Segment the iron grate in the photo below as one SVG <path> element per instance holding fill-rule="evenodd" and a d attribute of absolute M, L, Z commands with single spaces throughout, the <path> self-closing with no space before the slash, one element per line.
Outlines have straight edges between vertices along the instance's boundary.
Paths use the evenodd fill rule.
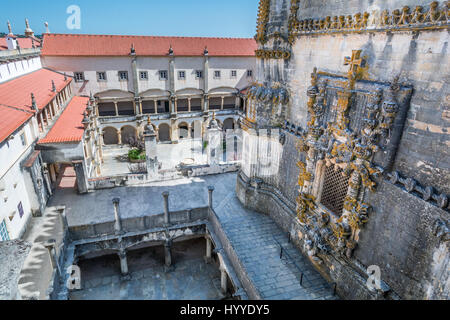
<path fill-rule="evenodd" d="M 325 174 L 322 191 L 321 199 L 321 203 L 328 209 L 337 215 L 340 216 L 342 213 L 344 202 L 348 189 L 348 182 L 349 178 L 342 175 L 343 171 L 339 167 L 331 166 L 325 168 Z"/>

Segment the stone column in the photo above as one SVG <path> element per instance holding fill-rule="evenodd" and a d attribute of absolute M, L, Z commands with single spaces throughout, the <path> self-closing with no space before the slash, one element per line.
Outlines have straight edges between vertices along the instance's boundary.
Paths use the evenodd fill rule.
<path fill-rule="evenodd" d="M 117 130 L 118 138 L 118 144 L 121 145 L 122 143 L 122 141 L 121 130 Z"/>
<path fill-rule="evenodd" d="M 223 266 L 220 268 L 221 274 L 221 288 L 222 294 L 227 294 L 228 288 L 228 280 L 227 273 L 224 267 Z"/>
<path fill-rule="evenodd" d="M 188 98 L 188 112 L 191 112 L 191 98 Z"/>
<path fill-rule="evenodd" d="M 86 176 L 84 168 L 84 164 L 82 160 L 77 160 L 79 161 L 73 161 L 72 163 L 76 174 L 76 178 L 78 191 L 81 194 L 88 193 L 88 188 Z"/>
<path fill-rule="evenodd" d="M 215 186 L 208 186 L 208 204 L 210 209 L 214 208 L 213 207 L 213 192 L 215 188 L 213 187 Z"/>
<path fill-rule="evenodd" d="M 118 105 L 117 101 L 112 102 L 114 103 L 116 116 L 120 115 L 119 114 L 118 109 Z"/>
<path fill-rule="evenodd" d="M 165 263 L 166 271 L 172 266 L 172 256 L 171 254 L 172 240 L 166 240 L 164 244 L 165 259 Z"/>
<path fill-rule="evenodd" d="M 175 98 L 175 110 L 174 108 L 176 114 L 177 112 L 178 114 L 178 100 L 179 99 Z"/>
<path fill-rule="evenodd" d="M 167 191 L 166 191 L 162 193 L 163 199 L 164 197 L 164 222 L 166 226 L 170 225 L 169 205 L 169 199 L 168 201 L 169 196 L 169 192 Z"/>
<path fill-rule="evenodd" d="M 221 100 L 221 110 L 225 109 L 224 108 L 224 98 L 222 95 Z"/>
<path fill-rule="evenodd" d="M 114 207 L 114 211 L 115 225 L 114 223 L 115 234 L 121 234 L 122 232 L 121 220 L 119 208 L 120 199 L 119 198 L 115 198 L 112 200 Z"/>
<path fill-rule="evenodd" d="M 211 263 L 212 259 L 212 242 L 210 237 L 208 236 L 206 236 L 206 252 L 205 261 L 207 264 Z"/>
<path fill-rule="evenodd" d="M 118 254 L 120 259 L 120 263 L 121 271 L 122 276 L 126 276 L 129 274 L 127 260 L 126 250 L 121 248 Z"/>
<path fill-rule="evenodd" d="M 41 125 L 42 132 L 44 132 L 45 128 L 45 124 L 43 116 L 43 112 L 41 111 L 39 114 Z"/>
<path fill-rule="evenodd" d="M 147 124 L 144 128 L 144 139 L 146 156 L 147 172 L 148 173 L 154 172 L 158 169 L 157 158 L 156 147 L 157 149 L 156 133 L 151 122 L 150 117 L 149 115 Z"/>
<path fill-rule="evenodd" d="M 154 111 L 155 109 L 154 113 L 157 114 L 158 114 L 157 101 L 158 100 L 154 100 Z"/>

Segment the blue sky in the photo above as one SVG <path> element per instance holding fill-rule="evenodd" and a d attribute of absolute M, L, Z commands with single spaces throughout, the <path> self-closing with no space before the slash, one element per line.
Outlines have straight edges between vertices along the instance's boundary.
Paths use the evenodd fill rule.
<path fill-rule="evenodd" d="M 14 34 L 23 34 L 25 27 L 25 18 L 29 19 L 31 27 L 36 34 L 40 34 L 45 31 L 44 22 L 48 20 L 50 32 L 55 33 L 110 34 L 145 35 L 188 36 L 239 37 L 253 37 L 256 32 L 256 25 L 258 0 L 122 0 L 118 1 L 114 0 L 32 0 L 10 1 L 2 0 L 0 15 L 0 32 L 7 32 L 7 19 L 11 22 Z M 70 15 L 66 11 L 70 5 L 78 5 L 81 10 L 81 30 L 71 30 L 67 28 L 66 22 Z"/>

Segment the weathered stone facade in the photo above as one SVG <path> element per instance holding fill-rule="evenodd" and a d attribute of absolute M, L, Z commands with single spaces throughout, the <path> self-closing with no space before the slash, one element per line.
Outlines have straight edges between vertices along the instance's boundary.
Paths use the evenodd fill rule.
<path fill-rule="evenodd" d="M 281 128 L 282 148 L 277 174 L 268 176 L 257 170 L 247 170 L 245 162 L 237 184 L 237 196 L 248 207 L 270 215 L 284 228 L 325 278 L 337 284 L 337 291 L 343 298 L 448 299 L 448 230 L 450 165 L 448 128 L 449 124 L 448 49 L 449 3 L 445 1 L 334 1 L 262 0 L 258 21 L 257 84 L 249 92 L 249 105 L 244 123 L 248 131 Z M 372 291 L 367 287 L 368 267 L 375 265 L 381 269 L 381 281 L 378 290 Z M 262 157 L 257 151 L 253 159 Z"/>

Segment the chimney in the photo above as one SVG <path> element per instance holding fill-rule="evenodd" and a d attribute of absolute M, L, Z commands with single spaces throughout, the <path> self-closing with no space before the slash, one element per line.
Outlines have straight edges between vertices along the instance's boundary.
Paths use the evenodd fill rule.
<path fill-rule="evenodd" d="M 25 19 L 26 27 L 25 32 L 25 36 L 30 37 L 34 37 L 34 33 L 32 29 L 30 28 L 28 19 Z"/>
<path fill-rule="evenodd" d="M 49 25 L 48 22 L 45 22 L 44 25 L 46 29 L 46 32 L 44 33 L 50 33 L 49 29 Z"/>
<path fill-rule="evenodd" d="M 8 21 L 7 23 L 9 32 L 6 38 L 8 49 L 9 50 L 16 50 L 18 46 L 17 43 L 16 37 L 15 36 L 12 32 L 12 30 L 10 22 Z"/>

